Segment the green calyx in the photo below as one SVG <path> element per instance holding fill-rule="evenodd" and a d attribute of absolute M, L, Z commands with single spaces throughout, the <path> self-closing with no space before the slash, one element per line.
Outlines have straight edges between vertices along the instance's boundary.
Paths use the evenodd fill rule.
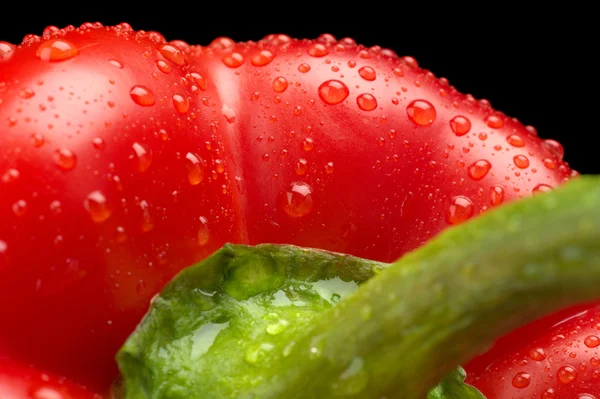
<path fill-rule="evenodd" d="M 438 398 L 483 398 L 479 392 L 463 383 L 464 373 L 458 366 L 488 348 L 496 338 L 532 319 L 566 306 L 600 297 L 600 177 L 582 177 L 554 191 L 504 205 L 462 225 L 446 230 L 428 243 L 390 265 L 329 252 L 282 245 L 239 246 L 227 245 L 199 264 L 181 272 L 154 300 L 148 313 L 116 357 L 124 379 L 125 398 L 206 398 L 318 398 L 407 399 Z"/>
<path fill-rule="evenodd" d="M 197 266 L 184 270 L 153 302 L 150 312 L 119 354 L 119 361 L 127 370 L 131 364 L 137 390 L 151 398 L 158 391 L 158 397 L 171 398 L 243 398 L 248 388 L 267 382 L 266 374 L 277 374 L 278 365 L 270 359 L 276 353 L 284 355 L 294 349 L 290 342 L 305 331 L 311 320 L 334 305 L 387 265 L 350 256 L 322 251 L 306 250 L 295 246 L 261 245 L 256 246 L 226 245 Z M 128 395 L 133 389 L 133 381 L 127 381 Z M 155 348 L 158 352 L 148 351 L 149 347 Z M 160 384 L 167 379 L 170 384 Z M 206 391 L 201 386 L 212 387 Z"/>

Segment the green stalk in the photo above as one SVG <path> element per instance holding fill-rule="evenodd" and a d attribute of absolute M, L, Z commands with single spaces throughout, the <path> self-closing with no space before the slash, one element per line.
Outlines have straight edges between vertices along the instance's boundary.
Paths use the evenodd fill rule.
<path fill-rule="evenodd" d="M 186 271 L 174 280 L 155 303 L 147 317 L 123 348 L 118 358 L 124 377 L 127 398 L 299 398 L 424 399 L 431 388 L 455 368 L 488 348 L 496 338 L 529 321 L 567 306 L 600 298 L 600 177 L 582 177 L 552 192 L 504 205 L 462 225 L 447 230 L 419 249 L 405 256 L 389 267 L 364 260 L 351 261 L 360 276 L 368 279 L 370 269 L 378 273 L 333 307 L 322 301 L 310 309 L 291 306 L 281 311 L 294 326 L 276 338 L 264 333 L 261 320 L 274 309 L 270 297 L 288 281 L 312 281 L 306 268 L 294 266 L 307 254 L 320 271 L 317 278 L 331 277 L 340 256 L 286 246 L 257 247 L 255 256 L 249 247 L 232 247 L 242 252 L 241 261 L 233 254 L 217 256 Z M 190 360 L 191 343 L 202 325 L 228 322 L 199 360 Z M 247 349 L 269 344 L 267 353 L 248 359 Z M 211 306 L 195 291 L 211 286 Z M 266 255 L 266 252 L 293 254 L 294 263 L 284 256 Z M 351 273 L 349 278 L 362 281 Z"/>

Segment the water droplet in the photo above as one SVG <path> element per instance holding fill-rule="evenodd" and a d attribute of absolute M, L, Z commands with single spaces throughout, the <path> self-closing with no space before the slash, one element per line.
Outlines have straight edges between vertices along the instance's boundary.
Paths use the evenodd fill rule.
<path fill-rule="evenodd" d="M 486 118 L 486 122 L 489 127 L 494 129 L 501 128 L 504 126 L 504 122 L 502 118 L 496 115 L 491 115 Z"/>
<path fill-rule="evenodd" d="M 507 141 L 511 146 L 518 147 L 523 147 L 525 146 L 525 142 L 523 138 L 521 136 L 514 134 L 512 134 L 507 137 Z"/>
<path fill-rule="evenodd" d="M 541 399 L 554 399 L 556 398 L 554 389 L 552 388 L 549 388 L 541 394 Z"/>
<path fill-rule="evenodd" d="M 298 66 L 298 71 L 302 73 L 306 73 L 310 71 L 311 69 L 310 65 L 306 64 L 307 63 L 303 63 Z"/>
<path fill-rule="evenodd" d="M 65 170 L 72 170 L 76 166 L 77 162 L 77 156 L 69 149 L 63 148 L 56 150 L 54 156 L 54 160 L 56 164 L 60 169 Z"/>
<path fill-rule="evenodd" d="M 92 140 L 93 147 L 96 149 L 100 150 L 104 150 L 106 145 L 103 139 L 97 137 Z"/>
<path fill-rule="evenodd" d="M 12 209 L 14 214 L 19 217 L 24 215 L 27 211 L 27 202 L 24 200 L 19 200 L 12 205 Z"/>
<path fill-rule="evenodd" d="M 327 33 L 323 33 L 325 34 L 321 34 L 316 40 L 319 42 L 324 43 L 333 43 L 337 42 L 336 38 L 331 34 Z"/>
<path fill-rule="evenodd" d="M 582 393 L 578 395 L 577 399 L 596 399 L 598 398 L 594 395 L 587 393 Z"/>
<path fill-rule="evenodd" d="M 481 180 L 487 175 L 490 170 L 492 166 L 490 162 L 486 160 L 479 160 L 471 164 L 468 168 L 468 175 L 471 179 L 476 180 Z"/>
<path fill-rule="evenodd" d="M 84 201 L 84 206 L 90 215 L 94 222 L 101 223 L 108 219 L 111 215 L 111 211 L 108 205 L 107 199 L 101 191 L 97 190 L 92 192 L 88 195 Z"/>
<path fill-rule="evenodd" d="M 15 46 L 10 43 L 2 41 L 0 41 L 0 62 L 7 61 L 14 55 L 14 50 Z"/>
<path fill-rule="evenodd" d="M 347 86 L 342 82 L 338 80 L 328 80 L 321 84 L 318 89 L 319 97 L 327 104 L 333 105 L 338 104 L 345 100 L 349 94 L 349 90 Z"/>
<path fill-rule="evenodd" d="M 267 343 L 261 343 L 257 345 L 255 344 L 247 348 L 245 355 L 245 360 L 250 364 L 257 364 L 265 360 L 268 353 L 274 349 L 274 345 Z"/>
<path fill-rule="evenodd" d="M 513 160 L 515 165 L 519 168 L 524 169 L 528 167 L 529 167 L 529 159 L 524 155 L 518 155 L 513 158 Z"/>
<path fill-rule="evenodd" d="M 2 259 L 1 257 L 3 257 L 6 253 L 8 249 L 8 245 L 5 241 L 0 239 L 0 255 L 0 259 Z"/>
<path fill-rule="evenodd" d="M 255 66 L 264 66 L 272 62 L 275 57 L 272 52 L 271 52 L 267 50 L 263 50 L 259 53 L 254 55 L 251 59 L 251 64 Z"/>
<path fill-rule="evenodd" d="M 371 55 L 367 50 L 363 49 L 358 52 L 358 56 L 363 59 L 367 59 L 371 58 Z"/>
<path fill-rule="evenodd" d="M 224 104 L 221 110 L 222 114 L 225 118 L 228 123 L 234 123 L 236 118 L 236 114 L 234 110 L 231 109 L 228 105 Z"/>
<path fill-rule="evenodd" d="M 474 207 L 470 199 L 464 196 L 456 196 L 451 199 L 450 204 L 446 211 L 446 220 L 448 223 L 453 225 L 461 223 L 469 219 L 473 215 L 474 211 Z"/>
<path fill-rule="evenodd" d="M 399 77 L 403 77 L 404 75 L 404 71 L 400 68 L 394 68 L 393 71 L 394 75 Z"/>
<path fill-rule="evenodd" d="M 425 100 L 413 100 L 407 107 L 407 113 L 410 120 L 415 124 L 419 126 L 426 126 L 431 125 L 435 121 L 436 117 L 436 110 L 434 106 L 429 101 Z"/>
<path fill-rule="evenodd" d="M 119 69 L 122 69 L 124 67 L 123 63 L 115 59 L 110 59 L 109 62 L 111 65 Z"/>
<path fill-rule="evenodd" d="M 545 184 L 539 184 L 535 186 L 532 191 L 533 194 L 539 194 L 549 192 L 553 190 L 553 187 L 549 185 Z"/>
<path fill-rule="evenodd" d="M 305 175 L 308 170 L 308 163 L 306 159 L 301 158 L 297 161 L 295 171 L 297 175 Z"/>
<path fill-rule="evenodd" d="M 600 339 L 598 336 L 594 335 L 589 335 L 591 336 L 587 336 L 584 340 L 584 344 L 589 348 L 595 348 L 599 346 L 600 346 Z"/>
<path fill-rule="evenodd" d="M 569 366 L 563 366 L 558 370 L 557 375 L 558 380 L 563 384 L 569 384 L 576 380 L 578 374 L 577 372 L 573 367 Z"/>
<path fill-rule="evenodd" d="M 311 187 L 307 184 L 303 182 L 295 182 L 290 184 L 289 188 L 282 193 L 280 199 L 281 206 L 284 212 L 290 216 L 296 218 L 305 216 L 311 211 L 313 206 L 312 191 Z"/>
<path fill-rule="evenodd" d="M 333 162 L 329 162 L 325 165 L 325 169 L 326 173 L 330 175 L 331 174 L 334 172 L 334 164 Z"/>
<path fill-rule="evenodd" d="M 55 38 L 44 42 L 36 49 L 36 56 L 43 61 L 54 62 L 64 61 L 75 57 L 78 53 L 78 48 L 67 40 Z"/>
<path fill-rule="evenodd" d="M 225 170 L 225 164 L 223 160 L 219 159 L 215 159 L 214 162 L 216 170 L 219 173 L 223 173 Z"/>
<path fill-rule="evenodd" d="M 210 232 L 208 226 L 208 221 L 206 217 L 202 216 L 200 218 L 199 216 L 200 226 L 198 229 L 197 235 L 197 239 L 198 245 L 203 246 L 204 246 L 209 242 L 210 236 Z"/>
<path fill-rule="evenodd" d="M 537 129 L 534 126 L 528 125 L 524 127 L 526 128 L 525 129 L 533 135 L 536 136 L 538 135 Z"/>
<path fill-rule="evenodd" d="M 361 67 L 359 70 L 359 75 L 364 79 L 370 81 L 374 81 L 376 78 L 376 72 L 372 67 L 366 66 L 365 67 Z"/>
<path fill-rule="evenodd" d="M 185 56 L 179 47 L 168 43 L 160 46 L 159 50 L 162 55 L 168 60 L 178 65 L 183 65 L 185 62 Z"/>
<path fill-rule="evenodd" d="M 307 138 L 303 141 L 302 146 L 303 150 L 305 151 L 309 151 L 313 150 L 314 146 L 314 142 L 313 139 L 309 138 Z"/>
<path fill-rule="evenodd" d="M 162 72 L 166 74 L 167 74 L 171 71 L 171 67 L 168 63 L 163 60 L 157 60 L 156 63 L 157 68 Z"/>
<path fill-rule="evenodd" d="M 152 162 L 152 153 L 148 150 L 141 144 L 136 142 L 132 146 L 133 152 L 134 150 L 134 155 L 137 160 L 137 170 L 140 172 L 144 172 L 151 166 Z"/>
<path fill-rule="evenodd" d="M 541 348 L 534 348 L 529 351 L 529 356 L 532 360 L 537 361 L 542 361 L 546 359 L 546 355 L 544 350 Z"/>
<path fill-rule="evenodd" d="M 554 140 L 550 139 L 547 139 L 543 141 L 543 146 L 549 150 L 560 159 L 563 159 L 564 155 L 564 147 L 558 142 Z"/>
<path fill-rule="evenodd" d="M 204 164 L 201 158 L 196 154 L 189 152 L 186 155 L 186 166 L 188 173 L 188 180 L 191 185 L 196 185 L 203 181 L 204 177 Z"/>
<path fill-rule="evenodd" d="M 556 342 L 564 339 L 565 337 L 565 336 L 561 334 L 558 334 L 552 337 L 552 342 Z"/>
<path fill-rule="evenodd" d="M 148 232 L 154 229 L 154 222 L 151 214 L 150 205 L 146 200 L 142 200 L 139 204 L 142 213 L 141 216 L 142 218 L 140 227 L 142 232 Z"/>
<path fill-rule="evenodd" d="M 282 332 L 286 330 L 289 325 L 288 321 L 284 319 L 280 319 L 277 323 L 273 323 L 268 325 L 267 324 L 266 331 L 268 334 L 273 336 L 281 334 Z"/>
<path fill-rule="evenodd" d="M 45 139 L 43 135 L 39 133 L 35 133 L 31 135 L 33 145 L 35 148 L 39 148 L 44 145 L 45 141 Z"/>
<path fill-rule="evenodd" d="M 62 394 L 58 391 L 50 387 L 48 387 L 44 386 L 44 387 L 37 388 L 33 393 L 32 399 L 68 399 Z"/>
<path fill-rule="evenodd" d="M 520 389 L 525 388 L 530 385 L 531 379 L 531 375 L 525 372 L 519 372 L 513 377 L 512 384 L 514 387 Z"/>
<path fill-rule="evenodd" d="M 206 78 L 202 75 L 196 72 L 193 72 L 189 74 L 199 88 L 203 91 L 205 91 L 207 87 L 207 82 Z"/>
<path fill-rule="evenodd" d="M 13 168 L 9 169 L 4 173 L 2 177 L 2 181 L 5 183 L 10 183 L 15 181 L 19 178 L 20 174 L 20 172 L 16 169 Z"/>
<path fill-rule="evenodd" d="M 311 46 L 308 50 L 308 54 L 313 57 L 322 57 L 328 54 L 328 50 L 326 46 L 320 43 L 316 43 Z"/>
<path fill-rule="evenodd" d="M 406 65 L 412 69 L 414 69 L 418 68 L 418 63 L 416 59 L 414 57 L 410 56 L 405 56 L 401 58 L 401 61 Z"/>
<path fill-rule="evenodd" d="M 557 165 L 555 161 L 553 159 L 549 158 L 544 158 L 543 161 L 544 166 L 549 169 L 555 169 Z"/>
<path fill-rule="evenodd" d="M 237 68 L 241 66 L 244 62 L 245 61 L 244 57 L 240 54 L 236 52 L 234 52 L 224 56 L 221 61 L 228 67 L 233 68 Z"/>
<path fill-rule="evenodd" d="M 376 99 L 373 95 L 366 93 L 362 94 L 361 94 L 357 97 L 357 101 L 358 107 L 362 110 L 367 111 L 371 111 L 376 109 L 378 104 Z"/>
<path fill-rule="evenodd" d="M 279 93 L 283 92 L 287 89 L 289 84 L 287 80 L 283 77 L 277 77 L 273 82 L 272 86 L 274 91 Z"/>
<path fill-rule="evenodd" d="M 218 37 L 211 42 L 209 46 L 211 48 L 217 49 L 221 49 L 221 50 L 230 48 L 234 46 L 235 42 L 231 39 L 227 37 Z"/>
<path fill-rule="evenodd" d="M 155 104 L 155 98 L 153 92 L 149 89 L 144 86 L 138 85 L 132 87 L 130 91 L 130 95 L 133 101 L 137 104 L 143 106 L 151 106 Z"/>
<path fill-rule="evenodd" d="M 124 227 L 120 226 L 117 226 L 115 230 L 115 233 L 116 241 L 120 243 L 125 242 L 127 239 L 128 238 Z"/>
<path fill-rule="evenodd" d="M 188 112 L 190 107 L 189 99 L 186 97 L 178 94 L 174 94 L 172 98 L 173 104 L 177 112 L 181 114 L 184 114 Z"/>
<path fill-rule="evenodd" d="M 19 92 L 19 96 L 24 99 L 28 99 L 33 97 L 35 94 L 35 92 L 30 88 L 25 88 Z"/>
<path fill-rule="evenodd" d="M 50 203 L 49 208 L 53 215 L 59 215 L 61 212 L 62 214 L 62 205 L 59 200 L 55 200 Z"/>

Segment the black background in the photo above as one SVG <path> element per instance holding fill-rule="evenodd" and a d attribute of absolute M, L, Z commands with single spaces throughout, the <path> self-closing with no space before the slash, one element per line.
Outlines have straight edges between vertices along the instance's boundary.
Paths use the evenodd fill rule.
<path fill-rule="evenodd" d="M 130 7 L 129 11 L 100 4 L 88 11 L 68 6 L 53 6 L 44 11 L 36 6 L 36 16 L 6 16 L 15 20 L 13 26 L 0 19 L 0 39 L 18 44 L 26 33 L 40 34 L 47 25 L 63 26 L 99 21 L 106 25 L 128 22 L 136 29 L 160 31 L 168 40 L 181 39 L 189 43 L 205 45 L 218 36 L 227 36 L 237 41 L 258 40 L 270 33 L 285 33 L 296 38 L 315 38 L 322 33 L 331 33 L 339 39 L 348 36 L 367 46 L 377 45 L 395 50 L 399 55 L 413 55 L 421 66 L 449 79 L 461 92 L 488 99 L 493 107 L 536 127 L 541 137 L 557 139 L 565 146 L 565 158 L 573 168 L 582 173 L 600 173 L 599 151 L 595 141 L 600 134 L 598 104 L 598 77 L 593 59 L 600 48 L 594 23 L 585 19 L 593 12 L 574 5 L 555 10 L 547 8 L 527 14 L 521 9 L 486 2 L 488 8 L 443 11 L 434 3 L 420 2 L 415 10 L 404 10 L 404 4 L 398 4 L 399 10 L 366 3 L 354 3 L 355 9 L 343 14 L 343 2 L 336 2 L 332 11 L 310 3 L 288 2 L 288 10 L 281 5 L 252 4 L 245 6 L 226 2 L 211 9 L 198 2 L 192 6 L 174 1 L 154 6 Z"/>

